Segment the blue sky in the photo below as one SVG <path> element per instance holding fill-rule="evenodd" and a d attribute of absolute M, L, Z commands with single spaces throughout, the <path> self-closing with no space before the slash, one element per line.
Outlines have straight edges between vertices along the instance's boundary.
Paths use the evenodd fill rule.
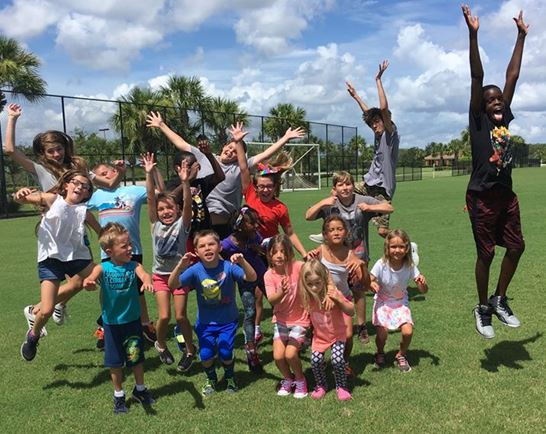
<path fill-rule="evenodd" d="M 148 0 L 1 0 L 0 5 L 0 32 L 19 40 L 43 60 L 41 72 L 48 83 L 48 93 L 107 98 L 117 98 L 136 85 L 158 87 L 172 74 L 200 76 L 209 93 L 236 99 L 249 114 L 265 114 L 278 102 L 289 102 L 305 108 L 309 120 L 354 126 L 371 142 L 371 132 L 362 124 L 358 107 L 345 91 L 344 80 L 350 80 L 369 105 L 376 105 L 375 71 L 381 59 L 389 59 L 391 64 L 384 76 L 384 83 L 394 119 L 400 130 L 402 147 L 423 146 L 432 141 L 450 141 L 466 126 L 469 93 L 468 36 L 458 1 L 300 0 Z M 516 38 L 516 27 L 511 18 L 523 8 L 525 21 L 531 25 L 526 44 L 521 76 L 513 103 L 516 118 L 510 129 L 531 143 L 546 142 L 546 84 L 543 71 L 546 60 L 546 30 L 540 26 L 546 19 L 546 12 L 543 0 L 487 0 L 470 6 L 480 18 L 479 40 L 487 83 L 503 84 L 505 70 Z M 111 111 L 110 107 L 70 102 L 71 126 L 81 125 L 89 131 L 103 127 Z M 44 104 L 39 109 L 27 106 L 25 114 L 41 111 L 40 119 L 22 118 L 20 138 L 48 128 L 58 128 L 59 114 L 57 109 Z"/>

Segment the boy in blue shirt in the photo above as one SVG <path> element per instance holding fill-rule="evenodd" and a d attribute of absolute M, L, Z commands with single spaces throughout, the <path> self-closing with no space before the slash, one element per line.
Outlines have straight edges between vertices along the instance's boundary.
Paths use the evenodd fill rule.
<path fill-rule="evenodd" d="M 105 366 L 110 368 L 111 378 L 114 385 L 114 414 L 124 413 L 128 411 L 125 400 L 125 394 L 122 387 L 124 365 L 132 369 L 136 384 L 132 392 L 133 398 L 144 405 L 152 405 L 155 401 L 144 385 L 144 371 L 143 366 L 144 354 L 139 295 L 139 289 L 137 285 L 137 279 L 143 281 L 142 290 L 154 291 L 151 276 L 146 273 L 142 265 L 132 259 L 132 248 L 129 232 L 121 224 L 110 222 L 102 229 L 99 235 L 99 242 L 103 250 L 108 256 L 110 260 L 96 266 L 88 277 L 84 280 L 83 285 L 86 290 L 95 290 L 98 280 L 101 287 L 102 320 L 104 329 L 105 353 L 104 362 Z"/>
<path fill-rule="evenodd" d="M 238 312 L 236 301 L 235 283 L 254 282 L 257 278 L 255 271 L 240 253 L 232 255 L 229 262 L 221 259 L 220 254 L 221 246 L 218 234 L 211 230 L 198 231 L 194 238 L 195 253 L 186 253 L 170 275 L 168 284 L 170 288 L 189 287 L 196 290 L 197 294 L 198 315 L 194 326 L 199 342 L 201 362 L 207 377 L 206 382 L 202 389 L 202 394 L 206 396 L 214 394 L 218 380 L 214 361 L 216 350 L 224 368 L 224 378 L 227 383 L 227 391 L 231 393 L 238 391 L 233 378 L 234 370 L 233 347 L 238 324 Z M 190 267 L 191 261 L 196 258 L 200 260 Z"/>

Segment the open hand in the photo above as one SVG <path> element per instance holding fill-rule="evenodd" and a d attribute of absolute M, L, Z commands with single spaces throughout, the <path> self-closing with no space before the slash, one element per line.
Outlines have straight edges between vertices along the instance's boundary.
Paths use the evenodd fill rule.
<path fill-rule="evenodd" d="M 244 126 L 242 122 L 238 122 L 234 125 L 230 125 L 229 131 L 232 137 L 233 141 L 238 142 L 244 139 L 244 138 L 248 133 L 249 135 L 249 131 L 243 131 Z"/>
<path fill-rule="evenodd" d="M 465 20 L 469 30 L 473 32 L 477 32 L 479 28 L 479 18 L 476 16 L 472 16 L 471 13 L 470 6 L 465 4 L 461 5 L 461 6 Z"/>
<path fill-rule="evenodd" d="M 22 110 L 21 106 L 17 104 L 12 103 L 8 105 L 8 116 L 13 118 L 17 118 L 22 115 Z"/>
<path fill-rule="evenodd" d="M 346 82 L 347 90 L 351 97 L 355 98 L 359 96 L 358 95 L 355 89 L 351 83 L 347 81 Z"/>
<path fill-rule="evenodd" d="M 146 126 L 150 128 L 160 128 L 163 122 L 161 114 L 157 112 L 150 111 L 146 118 Z"/>
<path fill-rule="evenodd" d="M 12 195 L 15 201 L 18 201 L 23 199 L 29 195 L 37 191 L 36 189 L 33 189 L 25 187 L 20 189 Z"/>
<path fill-rule="evenodd" d="M 284 139 L 289 140 L 296 138 L 300 138 L 304 136 L 305 135 L 305 131 L 306 130 L 301 127 L 294 129 L 293 130 L 290 126 L 290 128 L 288 128 L 284 135 Z"/>
<path fill-rule="evenodd" d="M 152 153 L 147 152 L 146 154 L 141 154 L 141 157 L 145 172 L 150 173 L 155 167 L 157 163 L 154 160 L 154 154 Z"/>
<path fill-rule="evenodd" d="M 518 30 L 518 32 L 527 35 L 528 31 L 529 25 L 526 25 L 523 20 L 523 12 L 521 9 L 517 18 L 515 16 L 513 19 L 515 22 L 517 26 Z"/>
<path fill-rule="evenodd" d="M 389 64 L 388 60 L 383 60 L 383 62 L 379 65 L 379 69 L 377 74 L 376 75 L 376 80 L 381 80 L 381 78 L 385 70 L 388 68 Z"/>

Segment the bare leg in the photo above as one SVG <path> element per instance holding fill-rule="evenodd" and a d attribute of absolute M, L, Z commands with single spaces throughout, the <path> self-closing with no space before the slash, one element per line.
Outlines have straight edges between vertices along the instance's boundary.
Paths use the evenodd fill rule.
<path fill-rule="evenodd" d="M 344 316 L 346 327 L 346 338 L 344 354 L 345 361 L 347 362 L 349 361 L 349 357 L 352 351 L 353 345 L 353 328 L 352 317 L 346 315 Z"/>
<path fill-rule="evenodd" d="M 406 323 L 404 323 L 401 327 L 401 336 L 400 349 L 397 355 L 401 355 L 405 356 L 406 354 L 412 339 L 413 329 L 413 328 L 412 324 Z"/>
<path fill-rule="evenodd" d="M 133 367 L 132 369 L 135 379 L 136 384 L 140 385 L 144 385 L 144 372 L 143 363 L 139 363 L 139 364 Z"/>
<path fill-rule="evenodd" d="M 384 353 L 384 348 L 387 340 L 388 334 L 388 332 L 386 328 L 380 326 L 376 326 L 376 340 L 377 352 L 380 353 Z"/>
<path fill-rule="evenodd" d="M 353 290 L 353 294 L 354 298 L 357 323 L 358 326 L 366 325 L 366 305 L 365 292 L 362 290 Z"/>
<path fill-rule="evenodd" d="M 156 329 L 157 341 L 161 349 L 166 349 L 166 340 L 167 332 L 171 314 L 170 300 L 171 296 L 170 291 L 157 291 L 155 295 L 158 308 L 158 319 L 156 325 Z"/>
<path fill-rule="evenodd" d="M 187 316 L 187 304 L 188 294 L 183 294 L 174 296 L 175 314 L 175 318 L 177 323 L 180 327 L 181 332 L 184 338 L 186 347 L 187 354 L 194 354 L 193 335 L 191 324 Z"/>
<path fill-rule="evenodd" d="M 289 341 L 286 347 L 285 353 L 285 357 L 287 362 L 294 374 L 297 381 L 304 379 L 302 364 L 299 355 L 299 345 L 294 344 Z"/>
<path fill-rule="evenodd" d="M 77 274 L 67 279 L 66 283 L 60 286 L 56 298 L 55 303 L 60 303 L 65 304 L 74 296 L 81 291 L 83 282 L 83 278 Z M 41 302 L 34 305 L 33 314 L 37 315 L 41 308 Z"/>
<path fill-rule="evenodd" d="M 145 294 L 141 294 L 143 295 L 139 296 L 139 300 L 141 311 L 141 322 L 142 324 L 146 324 L 150 323 L 150 321 Z"/>
<path fill-rule="evenodd" d="M 58 280 L 43 280 L 41 283 L 41 309 L 35 317 L 35 320 L 32 332 L 34 336 L 40 336 L 40 332 L 42 328 L 47 322 L 53 313 L 56 297 L 59 289 L 60 281 Z"/>
<path fill-rule="evenodd" d="M 283 378 L 291 378 L 291 371 L 285 356 L 286 347 L 280 339 L 273 339 L 273 355 L 276 365 L 280 372 Z"/>
<path fill-rule="evenodd" d="M 517 268 L 520 258 L 523 253 L 524 249 L 519 250 L 513 249 L 507 249 L 504 257 L 501 264 L 501 268 L 495 294 L 497 296 L 506 296 L 506 292 L 508 287 Z"/>
<path fill-rule="evenodd" d="M 491 263 L 493 258 L 489 259 L 483 259 L 478 257 L 476 261 L 475 270 L 475 276 L 477 287 L 479 302 L 482 305 L 487 305 L 488 301 L 488 294 L 489 272 Z"/>
<path fill-rule="evenodd" d="M 122 391 L 123 377 L 123 372 L 122 368 L 110 368 L 110 375 L 116 392 L 120 392 Z"/>

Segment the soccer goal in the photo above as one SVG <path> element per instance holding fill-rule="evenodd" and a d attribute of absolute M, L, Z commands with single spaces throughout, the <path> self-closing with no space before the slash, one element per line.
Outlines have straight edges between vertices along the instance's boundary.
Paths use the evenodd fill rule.
<path fill-rule="evenodd" d="M 292 158 L 292 165 L 283 175 L 283 181 L 281 189 L 283 192 L 307 190 L 321 190 L 321 184 L 320 149 L 320 144 L 298 143 L 287 143 L 281 150 L 288 152 Z M 273 144 L 264 142 L 246 142 L 248 155 L 250 157 L 261 152 Z"/>

